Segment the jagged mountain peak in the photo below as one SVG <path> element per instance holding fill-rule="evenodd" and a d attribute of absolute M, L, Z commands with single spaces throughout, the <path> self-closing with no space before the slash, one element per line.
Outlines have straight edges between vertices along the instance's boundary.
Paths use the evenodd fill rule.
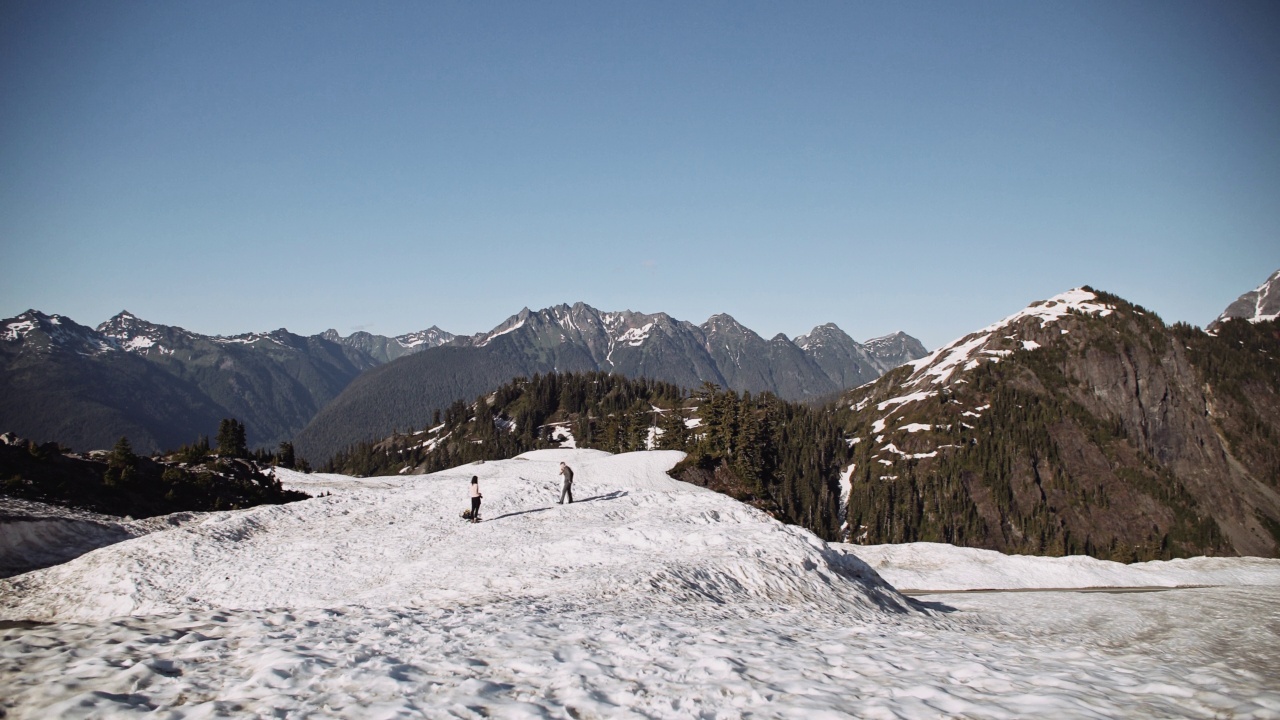
<path fill-rule="evenodd" d="M 808 350 L 815 349 L 833 342 L 841 344 L 848 344 L 856 342 L 849 335 L 834 323 L 826 323 L 814 327 L 810 332 L 796 337 L 793 342 L 803 349 Z"/>
<path fill-rule="evenodd" d="M 731 330 L 744 329 L 745 327 L 732 316 L 726 313 L 718 313 L 709 317 L 702 327 L 709 330 Z"/>
<path fill-rule="evenodd" d="M 91 328 L 80 325 L 67 317 L 55 314 L 50 315 L 34 309 L 30 309 L 18 316 L 0 322 L 0 339 L 21 345 L 24 349 L 42 353 L 52 352 L 56 348 L 84 355 L 99 355 L 117 349 L 114 341 Z"/>
<path fill-rule="evenodd" d="M 888 345 L 905 340 L 915 340 L 912 337 L 901 331 L 869 339 L 863 344 L 869 347 L 875 347 Z"/>
<path fill-rule="evenodd" d="M 445 344 L 454 339 L 454 335 L 434 325 L 427 329 L 397 336 L 393 339 L 406 349 L 423 346 L 432 347 Z"/>
<path fill-rule="evenodd" d="M 5 320 L 0 326 L 3 330 L 3 338 L 8 341 L 13 342 L 24 338 L 32 332 L 40 328 L 59 324 L 63 318 L 57 315 L 47 315 L 40 311 L 33 309 L 28 310 L 12 318 Z"/>
<path fill-rule="evenodd" d="M 1218 326 L 1230 319 L 1244 319 L 1254 322 L 1273 321 L 1280 318 L 1280 269 L 1269 275 L 1267 280 L 1255 289 L 1245 293 L 1227 307 L 1209 327 L 1209 332 L 1215 332 Z"/>
<path fill-rule="evenodd" d="M 97 331 L 107 337 L 114 339 L 124 351 L 145 354 L 153 353 L 172 354 L 174 340 L 180 337 L 185 340 L 192 339 L 194 335 L 180 328 L 155 324 L 140 318 L 125 309 L 97 327 Z"/>
<path fill-rule="evenodd" d="M 97 326 L 97 331 L 112 337 L 123 338 L 132 337 L 141 333 L 146 333 L 162 327 L 138 317 L 127 310 L 123 310 Z"/>
<path fill-rule="evenodd" d="M 370 333 L 359 329 L 344 338 L 335 328 L 327 330 L 318 336 L 325 340 L 357 350 L 367 355 L 378 363 L 386 363 L 406 355 L 453 342 L 457 337 L 434 325 L 426 329 L 390 337 Z"/>

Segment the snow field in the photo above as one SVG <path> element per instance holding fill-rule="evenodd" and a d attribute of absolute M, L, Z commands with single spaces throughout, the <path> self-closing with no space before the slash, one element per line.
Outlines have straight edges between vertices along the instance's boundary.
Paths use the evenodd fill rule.
<path fill-rule="evenodd" d="M 62 565 L 0 581 L 0 656 L 0 706 L 8 718 L 97 717 L 575 717 L 733 718 L 738 717 L 1280 717 L 1280 692 L 1276 691 L 1280 585 L 1252 565 L 1201 568 L 1206 572 L 1242 573 L 1236 586 L 1140 594 L 1020 593 L 926 596 L 920 604 L 900 596 L 859 558 L 865 548 L 830 545 L 725 497 L 666 477 L 681 453 L 653 452 L 620 455 L 566 448 L 432 474 L 364 479 L 282 473 L 284 484 L 334 494 L 299 503 L 223 513 L 98 549 Z M 925 545 L 913 555 L 867 554 L 887 575 L 957 564 L 951 586 L 985 584 L 1004 561 Z M 483 523 L 462 522 L 470 476 L 480 478 Z M 575 468 L 574 505 L 558 506 L 561 459 Z M 1043 571 L 1060 588 L 1060 569 Z"/>
<path fill-rule="evenodd" d="M 834 547 L 855 555 L 866 562 L 894 587 L 905 592 L 1031 589 L 1175 587 L 1198 586 L 1262 586 L 1280 588 L 1280 560 L 1259 558 L 1220 558 L 1204 557 L 1126 564 L 1100 560 L 1086 556 L 1050 557 L 1007 555 L 994 551 L 935 543 L 915 543 L 896 545 L 855 545 L 832 543 Z"/>

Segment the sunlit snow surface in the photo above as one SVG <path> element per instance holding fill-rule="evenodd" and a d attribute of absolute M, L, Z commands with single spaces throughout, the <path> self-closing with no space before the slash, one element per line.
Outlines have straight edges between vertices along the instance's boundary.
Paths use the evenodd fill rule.
<path fill-rule="evenodd" d="M 562 717 L 1280 717 L 1280 591 L 1276 561 L 1238 560 L 1176 572 L 1085 563 L 985 556 L 947 546 L 835 547 L 720 495 L 666 477 L 680 453 L 654 452 L 613 456 L 590 450 L 560 450 L 462 467 L 432 475 L 364 479 L 285 473 L 286 484 L 332 495 L 299 503 L 227 513 L 106 547 L 63 565 L 0 581 L 0 618 L 42 620 L 53 624 L 10 623 L 0 634 L 0 700 L 9 717 Z M 1216 587 L 1124 594 L 1057 592 L 928 595 L 913 603 L 884 584 L 858 553 L 893 577 L 909 577 L 919 590 L 986 588 L 1004 572 L 1062 588 L 1087 565 L 1112 585 L 1141 585 L 1140 578 Z M 473 526 L 460 520 L 471 475 L 480 477 L 483 522 Z M 560 459 L 575 468 L 574 505 L 558 506 Z"/>

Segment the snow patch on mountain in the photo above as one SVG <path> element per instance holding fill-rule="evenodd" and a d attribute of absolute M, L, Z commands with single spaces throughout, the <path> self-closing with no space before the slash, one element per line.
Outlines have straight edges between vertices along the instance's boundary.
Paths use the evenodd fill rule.
<path fill-rule="evenodd" d="M 31 319 L 27 319 L 23 316 L 19 316 L 19 318 L 4 325 L 4 339 L 12 342 L 23 338 L 36 328 L 36 322 Z"/>
<path fill-rule="evenodd" d="M 488 345 L 495 339 L 502 336 L 516 331 L 525 326 L 527 320 L 523 317 L 509 327 L 491 332 L 483 337 L 480 341 L 476 343 L 476 347 L 483 347 Z"/>
<path fill-rule="evenodd" d="M 649 336 L 654 326 L 654 322 L 650 322 L 641 327 L 629 329 L 620 336 L 616 338 L 616 342 L 623 343 L 633 347 L 640 346 Z"/>
<path fill-rule="evenodd" d="M 1038 320 L 1041 330 L 1071 313 L 1078 313 L 1103 317 L 1110 315 L 1115 308 L 1097 301 L 1097 295 L 1082 288 L 1076 288 L 1043 301 L 1033 303 L 1024 309 L 980 330 L 953 341 L 922 358 L 908 363 L 914 372 L 901 384 L 905 388 L 917 388 L 928 385 L 945 385 L 958 369 L 971 370 L 984 361 L 995 361 L 1011 352 L 1006 349 L 988 347 L 993 337 L 1007 340 L 1007 335 L 1001 332 L 1025 320 Z M 904 395 L 904 402 L 911 402 L 921 398 Z M 1040 346 L 1033 342 L 1023 348 L 1030 350 Z"/>

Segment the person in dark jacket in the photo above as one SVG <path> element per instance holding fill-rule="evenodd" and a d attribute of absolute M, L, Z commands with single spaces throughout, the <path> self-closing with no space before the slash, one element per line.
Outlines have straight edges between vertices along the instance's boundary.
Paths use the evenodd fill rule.
<path fill-rule="evenodd" d="M 562 461 L 560 464 L 560 473 L 564 479 L 562 493 L 558 504 L 564 504 L 566 497 L 569 503 L 573 502 L 572 494 L 573 470 Z"/>
<path fill-rule="evenodd" d="M 479 490 L 478 481 L 478 476 L 473 476 L 470 483 L 471 513 L 471 523 L 479 523 L 479 512 L 482 496 Z"/>

